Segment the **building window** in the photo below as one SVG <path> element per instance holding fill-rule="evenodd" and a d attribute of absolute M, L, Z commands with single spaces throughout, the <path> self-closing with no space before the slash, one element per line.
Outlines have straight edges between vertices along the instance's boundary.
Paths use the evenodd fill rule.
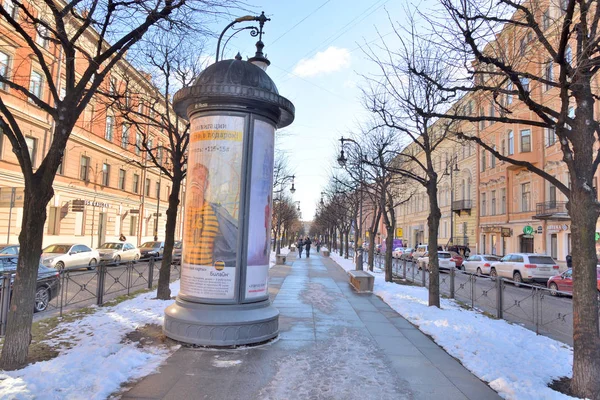
<path fill-rule="evenodd" d="M 523 212 L 530 211 L 530 200 L 531 196 L 530 189 L 530 183 L 524 183 L 522 184 L 521 185 L 521 211 Z"/>
<path fill-rule="evenodd" d="M 545 128 L 546 144 L 547 146 L 551 146 L 556 143 L 556 133 L 554 128 Z"/>
<path fill-rule="evenodd" d="M 133 237 L 137 235 L 138 220 L 138 216 L 134 215 L 130 216 L 129 236 L 131 236 Z"/>
<path fill-rule="evenodd" d="M 135 153 L 136 155 L 140 155 L 141 154 L 142 142 L 142 138 L 141 133 L 137 132 L 136 135 L 136 144 Z"/>
<path fill-rule="evenodd" d="M 553 184 L 549 184 L 549 196 L 550 208 L 552 208 L 556 207 L 556 188 Z"/>
<path fill-rule="evenodd" d="M 62 175 L 64 174 L 64 165 L 66 157 L 63 153 L 63 156 L 57 170 L 57 174 Z"/>
<path fill-rule="evenodd" d="M 519 52 L 522 57 L 525 56 L 526 50 L 526 38 L 522 38 L 520 41 L 519 48 Z"/>
<path fill-rule="evenodd" d="M 106 121 L 105 138 L 106 140 L 111 141 L 113 140 L 114 122 L 114 118 L 110 115 L 106 117 Z"/>
<path fill-rule="evenodd" d="M 489 115 L 494 118 L 496 117 L 495 112 L 496 111 L 493 102 L 491 102 L 490 105 L 490 111 Z M 492 120 L 491 120 L 489 124 L 490 125 L 492 125 L 496 122 Z"/>
<path fill-rule="evenodd" d="M 501 142 L 500 154 L 505 155 L 506 155 L 506 144 L 504 139 L 502 139 Z"/>
<path fill-rule="evenodd" d="M 553 66 L 553 61 L 549 60 L 546 65 L 545 68 L 545 79 L 550 82 L 553 82 L 554 77 Z M 545 83 L 544 87 L 546 91 L 551 89 L 552 85 L 548 83 Z"/>
<path fill-rule="evenodd" d="M 486 235 L 482 235 L 482 254 L 486 254 Z"/>
<path fill-rule="evenodd" d="M 117 86 L 117 82 L 116 78 L 110 78 L 109 87 L 109 94 L 111 95 L 115 95 L 116 93 Z"/>
<path fill-rule="evenodd" d="M 491 193 L 491 214 L 489 215 L 496 215 L 496 192 L 494 189 Z"/>
<path fill-rule="evenodd" d="M 35 40 L 36 44 L 44 48 L 48 48 L 48 37 L 49 33 L 48 28 L 40 23 L 39 22 L 37 28 L 36 26 L 36 31 L 37 35 Z"/>
<path fill-rule="evenodd" d="M 501 214 L 505 214 L 506 212 L 506 189 L 501 189 L 501 195 L 500 212 Z"/>
<path fill-rule="evenodd" d="M 118 188 L 121 190 L 125 190 L 126 176 L 126 171 L 123 169 L 119 169 L 119 183 Z"/>
<path fill-rule="evenodd" d="M 147 142 L 146 151 L 147 152 L 144 152 L 143 158 L 145 161 L 147 157 L 147 153 L 151 152 L 153 148 L 152 149 L 153 143 L 153 139 L 151 138 L 149 138 Z"/>
<path fill-rule="evenodd" d="M 569 2 L 569 0 L 560 0 L 560 6 L 561 14 L 562 14 L 566 13 L 568 8 Z"/>
<path fill-rule="evenodd" d="M 121 147 L 125 149 L 126 149 L 129 143 L 129 127 L 127 124 L 123 124 L 122 126 L 122 130 Z"/>
<path fill-rule="evenodd" d="M 507 105 L 509 105 L 513 103 L 513 95 L 512 93 L 508 93 L 506 96 L 506 101 Z M 513 91 L 514 86 L 512 82 L 509 82 L 507 86 L 507 90 L 509 91 Z"/>
<path fill-rule="evenodd" d="M 159 145 L 157 149 L 157 161 L 162 164 L 163 158 L 163 153 L 164 147 L 161 145 Z"/>
<path fill-rule="evenodd" d="M 481 120 L 479 123 L 479 129 L 482 130 L 485 128 L 485 120 Z M 482 108 L 480 108 L 480 117 L 484 118 L 484 109 Z"/>
<path fill-rule="evenodd" d="M 60 235 L 60 229 L 61 207 L 49 207 L 48 224 L 48 232 L 47 230 L 48 235 Z"/>
<path fill-rule="evenodd" d="M 10 57 L 6 54 L 4 52 L 0 52 L 0 76 L 3 78 L 7 79 L 8 77 L 9 65 L 10 61 Z M 5 83 L 1 82 L 0 83 L 0 89 L 5 90 L 7 89 L 7 85 Z"/>
<path fill-rule="evenodd" d="M 139 176 L 138 174 L 134 174 L 133 177 L 133 184 L 132 188 L 134 193 L 139 193 Z"/>
<path fill-rule="evenodd" d="M 150 196 L 151 182 L 149 178 L 146 178 L 145 183 L 145 196 Z"/>
<path fill-rule="evenodd" d="M 89 176 L 90 158 L 86 156 L 81 156 L 80 163 L 80 179 L 83 181 L 89 181 Z"/>
<path fill-rule="evenodd" d="M 492 153 L 490 156 L 490 168 L 495 168 L 496 162 L 496 158 L 494 154 Z M 496 147 L 494 146 L 493 145 L 493 150 L 496 151 Z"/>
<path fill-rule="evenodd" d="M 25 138 L 31 161 L 32 167 L 35 168 L 37 167 L 37 139 L 33 137 L 27 136 Z"/>
<path fill-rule="evenodd" d="M 520 130 L 520 138 L 521 152 L 530 152 L 531 150 L 531 131 L 528 129 L 524 130 Z"/>
<path fill-rule="evenodd" d="M 486 170 L 486 152 L 487 151 L 483 150 L 481 152 L 481 170 L 482 172 Z"/>
<path fill-rule="evenodd" d="M 107 187 L 110 186 L 110 165 L 106 164 L 108 163 L 103 163 L 102 168 L 102 185 Z"/>
<path fill-rule="evenodd" d="M 14 3 L 13 0 L 5 0 L 3 3 L 5 9 L 8 14 L 14 19 L 16 19 L 17 15 L 17 8 Z"/>
<path fill-rule="evenodd" d="M 508 134 L 508 155 L 513 155 L 514 153 L 514 136 L 513 131 L 509 131 Z"/>
<path fill-rule="evenodd" d="M 159 199 L 160 199 L 160 182 L 156 182 L 156 187 L 155 185 L 156 191 L 156 198 Z"/>
<path fill-rule="evenodd" d="M 570 65 L 572 64 L 573 58 L 572 50 L 571 46 L 567 46 L 565 50 L 565 61 Z"/>
<path fill-rule="evenodd" d="M 550 20 L 550 10 L 548 9 L 546 9 L 543 14 L 542 17 L 542 28 L 545 32 L 548 28 L 549 29 L 551 21 Z"/>
<path fill-rule="evenodd" d="M 481 216 L 485 216 L 487 215 L 487 211 L 486 206 L 487 206 L 486 199 L 486 194 L 484 193 L 482 193 L 481 202 Z"/>
<path fill-rule="evenodd" d="M 525 77 L 521 77 L 523 78 L 520 78 L 520 81 L 524 91 L 527 92 L 529 91 L 529 87 L 530 79 Z"/>
<path fill-rule="evenodd" d="M 42 85 L 43 79 L 41 74 L 35 71 L 32 71 L 31 73 L 29 90 L 31 94 L 35 96 L 40 99 L 41 99 L 42 95 Z"/>

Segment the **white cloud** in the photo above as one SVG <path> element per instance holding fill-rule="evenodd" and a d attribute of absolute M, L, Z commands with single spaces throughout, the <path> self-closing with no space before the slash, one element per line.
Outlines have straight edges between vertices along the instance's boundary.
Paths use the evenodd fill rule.
<path fill-rule="evenodd" d="M 293 73 L 301 77 L 311 77 L 323 74 L 334 72 L 350 66 L 350 53 L 348 49 L 335 47 L 331 46 L 323 52 L 319 52 L 311 58 L 300 60 L 293 70 Z"/>
<path fill-rule="evenodd" d="M 358 86 L 356 81 L 354 80 L 347 80 L 343 83 L 343 87 L 346 88 L 350 88 L 352 89 L 357 87 Z"/>

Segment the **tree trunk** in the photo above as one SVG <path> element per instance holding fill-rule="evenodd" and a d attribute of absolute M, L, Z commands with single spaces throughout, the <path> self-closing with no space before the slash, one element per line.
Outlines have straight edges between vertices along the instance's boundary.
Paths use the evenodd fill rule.
<path fill-rule="evenodd" d="M 168 208 L 166 212 L 167 217 L 166 224 L 165 240 L 163 256 L 159 274 L 157 293 L 157 298 L 163 300 L 167 300 L 171 298 L 171 291 L 169 286 L 170 282 L 170 275 L 174 242 L 178 208 L 179 204 L 179 196 L 181 185 L 181 179 L 174 177 L 171 191 L 169 198 Z"/>
<path fill-rule="evenodd" d="M 26 363 L 29 345 L 31 341 L 31 331 L 34 307 L 35 293 L 43 239 L 44 235 L 44 225 L 47 217 L 46 208 L 53 195 L 52 183 L 33 182 L 32 186 L 25 189 L 22 223 L 22 227 L 19 237 L 21 251 L 18 259 L 17 272 L 14 278 L 12 299 L 9 311 L 5 339 L 0 360 L 0 369 L 11 370 L 23 367 Z"/>
<path fill-rule="evenodd" d="M 393 282 L 393 276 L 392 253 L 393 249 L 394 229 L 394 225 L 386 225 L 386 233 L 387 235 L 385 243 L 386 243 L 385 260 L 385 282 Z"/>
<path fill-rule="evenodd" d="M 428 223 L 428 243 L 429 265 L 430 272 L 429 277 L 429 306 L 440 307 L 439 278 L 439 262 L 437 250 L 438 246 L 438 233 L 441 214 L 437 201 L 437 179 L 432 179 L 427 187 L 427 191 L 429 199 L 430 211 L 427 219 Z"/>
<path fill-rule="evenodd" d="M 572 389 L 575 395 L 583 398 L 600 399 L 600 340 L 598 311 L 597 266 L 597 256 L 595 252 L 595 238 L 596 224 L 599 214 L 594 204 L 594 200 L 589 192 L 573 185 L 569 204 L 569 214 L 571 218 L 573 269 L 573 332 L 574 352 Z"/>
<path fill-rule="evenodd" d="M 369 271 L 373 271 L 374 264 L 375 248 L 375 235 L 371 230 L 369 237 L 368 255 L 368 259 Z"/>
<path fill-rule="evenodd" d="M 347 230 L 344 234 L 345 255 L 344 258 L 347 259 L 349 258 L 349 230 Z"/>

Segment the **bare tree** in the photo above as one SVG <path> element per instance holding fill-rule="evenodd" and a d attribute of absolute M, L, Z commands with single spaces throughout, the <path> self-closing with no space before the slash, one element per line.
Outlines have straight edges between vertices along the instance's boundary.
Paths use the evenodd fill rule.
<path fill-rule="evenodd" d="M 2 74 L 0 83 L 19 94 L 48 114 L 53 123 L 52 139 L 47 153 L 36 170 L 32 164 L 23 130 L 13 110 L 0 98 L 0 127 L 9 141 L 18 160 L 25 183 L 22 228 L 19 238 L 22 251 L 19 258 L 7 328 L 0 364 L 3 369 L 15 369 L 25 364 L 29 346 L 35 286 L 46 218 L 46 208 L 54 193 L 52 186 L 56 172 L 61 163 L 67 142 L 76 123 L 89 102 L 117 64 L 123 61 L 125 55 L 150 31 L 165 28 L 174 30 L 192 26 L 200 15 L 218 12 L 223 3 L 218 1 L 174 0 L 136 0 L 125 2 L 117 2 L 110 0 L 76 0 L 64 2 L 45 0 L 36 2 L 37 9 L 19 0 L 0 5 L 0 18 L 12 28 L 15 39 L 25 47 L 41 71 L 43 85 L 48 90 L 42 90 L 42 84 L 24 86 L 20 74 Z M 8 3 L 15 9 L 7 8 Z"/>
<path fill-rule="evenodd" d="M 545 2 L 501 0 L 497 2 L 481 0 L 441 0 L 443 10 L 441 18 L 422 15 L 429 23 L 429 31 L 420 34 L 437 46 L 441 54 L 436 61 L 445 68 L 459 72 L 452 81 L 441 81 L 414 62 L 406 63 L 412 74 L 427 80 L 449 96 L 467 98 L 466 103 L 489 104 L 489 108 L 473 111 L 471 107 L 454 107 L 443 113 L 427 111 L 424 115 L 478 123 L 484 121 L 527 126 L 557 137 L 564 165 L 568 171 L 570 185 L 558 179 L 542 167 L 499 150 L 481 137 L 459 130 L 458 136 L 474 141 L 500 160 L 531 171 L 552 184 L 568 198 L 567 208 L 571 219 L 573 266 L 573 308 L 574 358 L 571 391 L 578 397 L 600 399 L 600 336 L 597 303 L 595 232 L 600 208 L 593 182 L 600 160 L 598 145 L 600 126 L 594 115 L 594 103 L 598 99 L 597 73 L 600 68 L 600 8 L 596 2 L 569 0 Z"/>

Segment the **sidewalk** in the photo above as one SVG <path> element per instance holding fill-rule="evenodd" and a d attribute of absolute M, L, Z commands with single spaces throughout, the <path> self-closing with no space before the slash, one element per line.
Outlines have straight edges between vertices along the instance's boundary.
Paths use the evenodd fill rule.
<path fill-rule="evenodd" d="M 374 295 L 356 294 L 349 285 L 346 273 L 332 260 L 313 255 L 308 259 L 292 258 L 298 253 L 291 253 L 287 265 L 273 267 L 270 272 L 270 289 L 273 302 L 280 311 L 280 335 L 277 341 L 257 348 L 230 350 L 206 350 L 181 348 L 163 364 L 158 374 L 147 376 L 122 395 L 123 399 L 415 399 L 499 399 L 498 395 L 443 350 Z"/>

